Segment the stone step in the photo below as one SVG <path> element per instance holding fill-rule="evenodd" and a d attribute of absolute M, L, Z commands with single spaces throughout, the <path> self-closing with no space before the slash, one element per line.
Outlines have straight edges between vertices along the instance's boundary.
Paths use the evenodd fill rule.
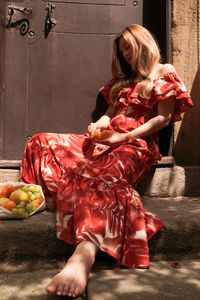
<path fill-rule="evenodd" d="M 199 182 L 200 174 L 200 166 L 174 166 L 170 167 L 166 165 L 165 167 L 162 165 L 158 166 L 152 167 L 147 177 L 138 185 L 137 189 L 140 194 L 152 197 L 167 197 L 196 196 L 200 196 L 200 186 Z"/>
<path fill-rule="evenodd" d="M 178 257 L 199 257 L 200 253 L 200 245 L 199 241 L 200 231 L 200 198 L 190 197 L 164 198 L 150 197 L 144 197 L 144 207 L 161 218 L 165 225 L 166 229 L 156 234 L 149 242 L 150 250 L 150 256 L 152 260 L 173 258 Z M 0 238 L 1 242 L 0 257 L 0 262 L 15 265 L 22 261 L 28 264 L 36 259 L 47 261 L 57 259 L 62 259 L 70 256 L 75 247 L 64 242 L 56 239 L 55 218 L 55 214 L 49 211 L 45 211 L 34 215 L 28 219 L 18 220 L 0 220 Z M 115 264 L 111 259 L 110 264 Z M 105 260 L 107 264 L 107 256 Z"/>
<path fill-rule="evenodd" d="M 178 260 L 180 268 L 178 269 L 172 267 L 175 261 L 166 261 L 152 262 L 151 268 L 147 270 L 137 269 L 109 269 L 109 267 L 103 269 L 93 268 L 89 278 L 88 286 L 85 293 L 77 298 L 77 300 L 142 300 L 146 299 L 157 300 L 175 300 L 179 299 L 190 300 L 199 300 L 200 290 L 200 260 L 193 259 Z M 0 296 L 1 300 L 28 300 L 32 299 L 37 300 L 68 300 L 73 299 L 68 297 L 52 296 L 46 293 L 45 288 L 51 278 L 61 269 L 57 268 L 46 269 L 44 265 L 34 269 L 30 269 L 24 272 L 15 272 L 13 271 L 1 272 L 0 277 Z"/>
<path fill-rule="evenodd" d="M 164 163 L 161 163 L 156 166 L 152 168 L 147 177 L 138 185 L 137 190 L 141 195 L 145 195 L 151 197 L 169 197 L 192 196 L 200 196 L 200 186 L 199 182 L 200 174 L 200 166 L 178 166 L 173 164 L 173 161 L 167 159 L 167 156 L 166 159 L 163 159 Z M 0 161 L 0 180 L 19 181 L 19 173 L 20 161 Z"/>

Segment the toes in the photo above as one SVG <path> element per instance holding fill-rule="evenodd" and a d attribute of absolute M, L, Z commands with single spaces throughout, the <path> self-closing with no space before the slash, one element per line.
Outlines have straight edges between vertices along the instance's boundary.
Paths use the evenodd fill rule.
<path fill-rule="evenodd" d="M 63 289 L 63 296 L 69 296 L 69 288 L 71 288 L 67 285 L 65 285 L 65 287 Z"/>
<path fill-rule="evenodd" d="M 84 288 L 83 290 L 78 286 L 76 284 L 71 282 L 69 285 L 65 283 L 66 284 L 61 283 L 56 285 L 54 285 L 51 283 L 46 287 L 46 291 L 51 294 L 55 294 L 59 296 L 63 296 L 76 297 L 84 292 Z"/>
<path fill-rule="evenodd" d="M 75 283 L 71 282 L 68 292 L 68 296 L 70 297 L 74 297 L 75 293 L 76 286 Z"/>
<path fill-rule="evenodd" d="M 64 287 L 66 286 L 62 283 L 60 283 L 57 288 L 56 290 L 56 294 L 59 296 L 63 295 Z"/>
<path fill-rule="evenodd" d="M 51 286 L 47 286 L 46 289 L 47 292 L 51 294 L 55 294 L 56 290 L 57 289 Z"/>
<path fill-rule="evenodd" d="M 74 297 L 78 297 L 77 296 L 82 294 L 84 292 L 84 288 L 83 288 L 80 286 L 76 286 L 75 288 L 72 296 Z"/>
<path fill-rule="evenodd" d="M 56 286 L 51 283 L 48 285 L 47 284 L 46 291 L 51 294 L 55 294 L 56 292 L 57 286 Z"/>

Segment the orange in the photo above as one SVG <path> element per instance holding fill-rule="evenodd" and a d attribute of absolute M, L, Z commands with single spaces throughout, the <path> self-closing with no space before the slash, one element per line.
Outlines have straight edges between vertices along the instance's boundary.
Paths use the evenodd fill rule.
<path fill-rule="evenodd" d="M 100 131 L 96 130 L 95 130 L 93 134 L 93 138 L 96 139 L 100 139 L 101 133 Z"/>
<path fill-rule="evenodd" d="M 107 131 L 105 130 L 101 132 L 101 139 L 105 139 L 110 136 L 110 133 Z"/>
<path fill-rule="evenodd" d="M 30 202 L 30 204 L 34 204 L 37 209 L 41 204 L 43 202 L 43 198 L 38 198 Z"/>
<path fill-rule="evenodd" d="M 44 200 L 41 196 L 40 198 L 35 199 L 37 202 L 41 204 Z M 33 201 L 34 201 L 34 200 L 33 199 Z"/>
<path fill-rule="evenodd" d="M 15 190 L 15 187 L 11 185 L 5 185 L 1 187 L 0 192 L 0 198 L 9 198 L 10 194 Z"/>
<path fill-rule="evenodd" d="M 0 205 L 1 207 L 3 203 L 11 199 L 5 198 L 0 198 Z"/>
<path fill-rule="evenodd" d="M 104 130 L 101 132 L 99 130 L 95 130 L 93 135 L 94 139 L 97 139 L 101 140 L 102 138 L 102 140 L 107 138 L 108 136 L 109 138 L 110 133 L 108 131 Z"/>
<path fill-rule="evenodd" d="M 2 201 L 4 199 L 6 200 L 2 203 L 0 205 L 1 206 L 10 211 L 14 208 L 16 207 L 16 203 L 15 202 L 11 200 L 6 198 L 2 198 Z"/>

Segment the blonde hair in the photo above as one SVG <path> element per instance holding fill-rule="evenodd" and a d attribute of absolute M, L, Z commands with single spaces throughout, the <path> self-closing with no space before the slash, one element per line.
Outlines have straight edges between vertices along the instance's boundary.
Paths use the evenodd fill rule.
<path fill-rule="evenodd" d="M 155 40 L 151 34 L 147 29 L 140 25 L 136 24 L 131 24 L 116 36 L 113 45 L 112 76 L 113 74 L 114 83 L 110 91 L 110 96 L 113 101 L 118 101 L 117 97 L 121 89 L 133 82 L 134 83 L 139 83 L 139 94 L 142 98 L 147 99 L 149 95 L 153 85 L 153 78 L 151 78 L 151 73 L 155 65 L 161 60 L 159 48 Z M 133 54 L 132 57 L 132 65 L 128 64 L 123 57 L 119 49 L 119 41 L 121 37 L 132 47 Z"/>

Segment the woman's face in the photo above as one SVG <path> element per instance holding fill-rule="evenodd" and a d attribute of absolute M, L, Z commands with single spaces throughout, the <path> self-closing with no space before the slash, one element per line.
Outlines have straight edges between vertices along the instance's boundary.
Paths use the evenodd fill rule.
<path fill-rule="evenodd" d="M 133 52 L 131 44 L 126 41 L 123 36 L 122 36 L 119 41 L 119 49 L 123 57 L 129 65 L 132 65 L 132 60 Z"/>

